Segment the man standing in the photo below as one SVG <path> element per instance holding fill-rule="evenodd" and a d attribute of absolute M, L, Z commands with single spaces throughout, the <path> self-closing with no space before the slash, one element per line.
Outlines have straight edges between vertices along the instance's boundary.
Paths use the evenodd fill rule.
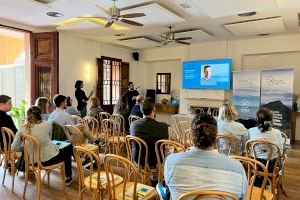
<path fill-rule="evenodd" d="M 0 130 L 2 127 L 6 127 L 10 129 L 15 133 L 18 131 L 11 117 L 12 116 L 7 115 L 7 111 L 8 113 L 11 109 L 12 105 L 11 97 L 10 97 L 6 95 L 0 95 Z M 2 133 L 0 136 L 0 144 L 2 149 L 4 148 L 2 140 L 3 142 Z"/>
<path fill-rule="evenodd" d="M 141 111 L 143 114 L 143 118 L 139 120 L 133 121 L 130 127 L 130 134 L 134 136 L 138 137 L 144 140 L 148 146 L 148 163 L 150 167 L 151 168 L 155 168 L 157 163 L 157 160 L 155 152 L 155 145 L 156 141 L 163 139 L 168 139 L 168 128 L 166 123 L 155 121 L 155 104 L 150 100 L 145 100 L 141 107 Z M 133 147 L 132 152 L 134 161 L 138 163 L 139 151 L 138 146 L 134 143 L 133 142 Z M 153 182 L 157 181 L 157 177 L 152 175 L 151 179 Z M 145 151 L 142 151 L 142 153 L 141 158 L 145 158 Z M 142 159 L 141 164 L 142 165 L 144 165 L 144 160 Z"/>
<path fill-rule="evenodd" d="M 139 94 L 139 92 L 138 91 L 134 89 L 134 85 L 133 82 L 129 82 L 128 85 L 129 89 L 128 90 L 125 94 L 125 96 L 127 99 L 127 100 L 129 107 L 130 112 L 132 108 L 135 104 L 136 98 Z"/>

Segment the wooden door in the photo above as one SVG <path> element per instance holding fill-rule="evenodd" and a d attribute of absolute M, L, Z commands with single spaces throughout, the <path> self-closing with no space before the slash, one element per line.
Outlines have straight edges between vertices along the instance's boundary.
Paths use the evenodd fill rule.
<path fill-rule="evenodd" d="M 53 96 L 59 92 L 58 81 L 58 67 L 59 69 L 58 63 L 59 59 L 58 58 L 58 32 L 47 32 L 43 33 L 31 33 L 31 87 L 31 102 L 33 103 L 37 97 L 46 97 L 52 102 Z"/>
<path fill-rule="evenodd" d="M 121 67 L 121 94 L 122 96 L 125 95 L 125 94 L 128 90 L 129 74 L 129 63 L 125 62 L 122 62 Z"/>

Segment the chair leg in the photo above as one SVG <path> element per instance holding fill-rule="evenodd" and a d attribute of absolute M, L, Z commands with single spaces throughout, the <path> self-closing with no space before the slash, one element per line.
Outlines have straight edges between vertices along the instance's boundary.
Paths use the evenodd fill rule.
<path fill-rule="evenodd" d="M 66 187 L 65 180 L 66 179 L 65 174 L 65 166 L 64 163 L 61 167 L 61 174 L 62 180 L 63 190 L 66 191 Z"/>
<path fill-rule="evenodd" d="M 12 178 L 12 192 L 14 192 L 14 187 L 15 175 L 16 171 L 15 166 L 15 160 L 12 160 L 11 168 Z"/>
<path fill-rule="evenodd" d="M 50 170 L 47 174 L 47 178 L 48 186 L 48 190 L 50 187 L 50 175 L 51 171 Z"/>
<path fill-rule="evenodd" d="M 37 193 L 37 199 L 40 200 L 41 185 L 41 173 L 40 169 L 37 173 L 36 178 Z"/>
<path fill-rule="evenodd" d="M 5 159 L 4 164 L 4 172 L 3 176 L 2 185 L 4 185 L 6 174 L 6 172 L 8 168 L 8 163 Z"/>
<path fill-rule="evenodd" d="M 25 182 L 23 194 L 23 199 L 25 199 L 26 190 L 28 182 L 28 175 L 29 171 L 24 173 L 25 175 Z"/>

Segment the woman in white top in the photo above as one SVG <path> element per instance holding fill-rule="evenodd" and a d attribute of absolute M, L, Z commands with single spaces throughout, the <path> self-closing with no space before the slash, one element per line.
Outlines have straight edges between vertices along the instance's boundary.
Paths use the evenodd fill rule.
<path fill-rule="evenodd" d="M 48 99 L 45 97 L 40 97 L 38 98 L 37 98 L 35 102 L 35 106 L 39 107 L 41 111 L 41 115 L 42 119 L 43 120 L 47 121 L 49 116 L 49 108 L 50 104 Z"/>
<path fill-rule="evenodd" d="M 273 116 L 271 112 L 271 111 L 266 108 L 262 108 L 258 110 L 257 115 L 258 126 L 253 128 L 249 129 L 249 134 L 250 140 L 267 140 L 273 142 L 278 145 L 278 146 L 280 150 L 280 154 L 282 154 L 283 150 L 283 141 L 281 133 L 278 129 L 273 128 Z M 268 154 L 264 147 L 262 146 L 257 148 L 256 150 L 257 154 L 257 158 L 265 160 L 267 159 Z M 272 159 L 274 159 L 279 155 L 276 155 L 275 150 L 273 156 L 272 154 Z"/>
<path fill-rule="evenodd" d="M 20 151 L 22 148 L 22 134 L 28 134 L 35 138 L 40 145 L 41 151 L 40 150 L 41 156 L 41 163 L 43 166 L 47 166 L 59 163 L 64 161 L 65 165 L 66 181 L 67 186 L 71 183 L 72 179 L 71 159 L 72 151 L 73 150 L 72 145 L 68 145 L 67 147 L 60 149 L 54 144 L 51 141 L 52 123 L 47 121 L 42 121 L 40 108 L 36 106 L 33 106 L 28 109 L 27 114 L 26 124 L 18 131 L 13 142 L 11 146 L 12 150 L 16 151 Z M 28 147 L 29 154 L 31 154 L 32 149 Z M 35 157 L 34 163 L 38 162 L 36 157 Z M 34 153 L 37 154 L 37 152 Z"/>
<path fill-rule="evenodd" d="M 218 121 L 217 120 L 218 130 L 218 134 L 222 134 L 226 135 L 227 134 L 235 136 L 239 141 L 239 155 L 242 155 L 244 151 L 244 146 L 248 139 L 248 132 L 244 125 L 235 121 L 236 120 L 238 115 L 235 108 L 231 103 L 230 101 L 224 101 L 223 105 L 222 106 L 219 110 Z M 223 149 L 226 149 L 226 146 L 224 146 Z"/>

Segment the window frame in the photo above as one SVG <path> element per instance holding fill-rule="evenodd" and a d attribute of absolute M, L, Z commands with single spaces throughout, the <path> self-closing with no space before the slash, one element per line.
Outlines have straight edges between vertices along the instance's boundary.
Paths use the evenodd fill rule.
<path fill-rule="evenodd" d="M 156 73 L 156 94 L 171 94 L 171 73 Z M 165 85 L 161 83 L 163 82 L 158 80 L 160 79 L 160 77 L 159 79 L 160 76 L 165 76 L 166 82 L 165 80 Z M 164 87 L 166 92 L 162 92 L 162 89 L 159 88 Z"/>

